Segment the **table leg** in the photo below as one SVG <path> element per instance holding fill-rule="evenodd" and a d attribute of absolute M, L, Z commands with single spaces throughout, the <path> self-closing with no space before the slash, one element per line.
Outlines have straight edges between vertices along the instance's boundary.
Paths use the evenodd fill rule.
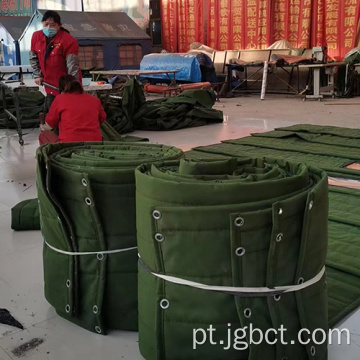
<path fill-rule="evenodd" d="M 15 108 L 16 113 L 16 117 L 17 129 L 19 137 L 19 142 L 22 147 L 24 144 L 24 142 L 22 138 L 22 134 L 21 119 L 22 116 L 20 106 L 19 96 L 19 92 L 18 91 L 14 91 L 13 95 Z"/>
<path fill-rule="evenodd" d="M 313 68 L 313 95 L 306 95 L 306 99 L 317 99 L 320 101 L 323 97 L 324 96 L 320 95 L 320 73 L 321 69 L 319 68 Z"/>
<path fill-rule="evenodd" d="M 320 97 L 320 68 L 315 68 L 314 71 L 314 96 Z"/>

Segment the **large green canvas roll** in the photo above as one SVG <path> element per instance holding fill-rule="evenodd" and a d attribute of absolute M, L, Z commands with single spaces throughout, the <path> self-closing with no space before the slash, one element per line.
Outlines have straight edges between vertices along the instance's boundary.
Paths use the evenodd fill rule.
<path fill-rule="evenodd" d="M 117 142 L 103 143 L 75 143 L 47 144 L 37 149 L 37 182 L 41 229 L 44 240 L 43 258 L 44 262 L 45 296 L 54 307 L 59 315 L 89 330 L 103 334 L 109 329 L 137 330 L 137 259 L 135 209 L 135 183 L 134 170 L 140 164 L 154 161 L 178 159 L 182 156 L 181 150 L 171 147 L 145 144 Z"/>
<path fill-rule="evenodd" d="M 298 332 L 302 329 L 326 331 L 328 324 L 327 287 L 324 269 L 327 252 L 328 197 L 327 178 L 325 172 L 304 165 L 269 159 L 232 159 L 198 163 L 184 160 L 143 165 L 136 170 L 136 200 L 139 261 L 139 344 L 142 355 L 148 360 L 228 360 L 327 359 L 327 342 L 318 345 L 312 339 L 304 346 L 298 339 Z M 265 334 L 268 329 L 281 329 L 281 324 L 286 330 L 283 340 L 270 332 L 269 341 L 278 340 L 276 344 L 269 345 L 264 341 L 259 345 L 249 344 L 249 326 L 259 329 Z M 210 344 L 209 333 L 205 342 L 194 349 L 194 329 L 208 330 L 212 324 L 214 330 Z M 234 330 L 248 328 L 244 346 L 240 350 L 234 349 Z M 226 350 L 229 337 L 232 341 L 230 348 Z"/>

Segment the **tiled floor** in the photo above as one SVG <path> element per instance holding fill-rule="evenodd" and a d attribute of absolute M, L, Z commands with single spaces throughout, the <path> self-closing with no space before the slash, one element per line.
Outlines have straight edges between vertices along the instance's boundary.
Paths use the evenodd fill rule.
<path fill-rule="evenodd" d="M 19 346 L 36 338 L 41 339 L 42 343 L 34 349 L 25 353 L 23 358 L 37 360 L 49 359 L 58 360 L 86 359 L 91 360 L 105 359 L 110 360 L 142 360 L 139 353 L 136 333 L 122 332 L 113 332 L 106 336 L 99 336 L 76 326 L 57 316 L 54 310 L 46 301 L 43 295 L 42 240 L 40 231 L 26 232 L 13 232 L 10 227 L 10 208 L 22 200 L 36 197 L 35 178 L 35 151 L 37 147 L 38 129 L 24 131 L 25 146 L 21 148 L 15 131 L 0 130 L 0 284 L 0 308 L 6 308 L 26 327 L 24 331 L 0 324 L 0 360 L 18 359 L 13 352 Z M 325 102 L 303 102 L 299 99 L 272 96 L 261 102 L 258 96 L 222 100 L 216 104 L 216 108 L 224 111 L 226 122 L 220 124 L 171 132 L 150 132 L 138 131 L 133 134 L 148 137 L 152 142 L 173 145 L 187 150 L 195 146 L 216 143 L 222 140 L 246 136 L 253 132 L 266 131 L 278 127 L 301 123 L 310 123 L 326 125 L 334 125 L 360 128 L 360 106 L 327 106 Z M 360 360 L 360 310 L 342 324 L 340 328 L 348 328 L 351 333 L 351 345 L 330 345 L 329 350 L 329 360 Z M 336 100 L 343 103 L 360 102 L 358 99 Z"/>

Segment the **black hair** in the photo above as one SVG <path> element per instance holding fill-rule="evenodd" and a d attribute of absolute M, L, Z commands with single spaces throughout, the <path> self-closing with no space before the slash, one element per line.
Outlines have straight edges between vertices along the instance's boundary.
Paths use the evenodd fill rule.
<path fill-rule="evenodd" d="M 51 18 L 55 21 L 54 22 L 58 24 L 59 25 L 61 25 L 61 18 L 59 14 L 55 11 L 51 10 L 47 11 L 46 11 L 43 16 L 42 21 L 43 22 Z"/>
<path fill-rule="evenodd" d="M 60 92 L 65 93 L 84 93 L 83 88 L 79 81 L 73 76 L 71 75 L 64 75 L 60 77 L 59 82 L 59 88 Z"/>

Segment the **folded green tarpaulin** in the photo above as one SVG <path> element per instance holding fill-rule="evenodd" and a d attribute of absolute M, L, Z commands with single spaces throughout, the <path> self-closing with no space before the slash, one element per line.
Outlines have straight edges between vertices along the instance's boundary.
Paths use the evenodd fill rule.
<path fill-rule="evenodd" d="M 194 151 L 188 154 L 188 158 L 199 159 L 204 158 L 202 152 L 220 155 L 242 157 L 240 156 L 262 157 L 264 153 L 268 156 L 295 162 L 304 162 L 311 166 L 319 167 L 332 176 L 352 178 L 360 178 L 360 172 L 346 167 L 354 162 L 360 164 L 360 130 L 329 126 L 305 125 L 300 124 L 284 128 L 279 128 L 274 131 L 256 134 L 248 137 L 223 141 L 222 143 L 209 146 L 195 148 Z"/>
<path fill-rule="evenodd" d="M 113 106 L 113 104 L 106 109 L 107 115 L 107 120 L 115 130 L 122 134 L 134 130 L 173 130 L 190 127 L 205 125 L 209 123 L 218 123 L 223 121 L 223 112 L 212 108 L 216 99 L 215 93 L 211 90 L 187 90 L 177 96 L 150 101 L 146 101 L 142 87 L 136 80 L 129 80 L 123 89 L 121 104 L 117 106 Z"/>
<path fill-rule="evenodd" d="M 157 161 L 177 159 L 182 156 L 182 151 L 173 147 L 135 143 L 111 142 L 105 143 L 72 143 L 50 144 L 39 147 L 36 154 L 38 163 L 37 170 L 37 181 L 41 229 L 44 240 L 43 256 L 46 299 L 53 305 L 59 315 L 89 330 L 103 334 L 109 329 L 137 330 L 137 263 L 135 205 L 135 179 L 134 170 L 139 164 Z"/>
<path fill-rule="evenodd" d="M 11 228 L 14 230 L 40 230 L 39 212 L 38 201 L 37 199 L 28 199 L 30 200 L 25 200 L 19 203 L 11 209 Z"/>
<path fill-rule="evenodd" d="M 20 91 L 19 96 L 20 107 L 27 107 L 29 108 L 23 111 L 23 119 L 37 119 L 39 114 L 43 110 L 38 107 L 42 107 L 44 103 L 45 97 L 40 91 Z M 15 116 L 15 110 L 11 93 L 9 90 L 6 90 L 6 95 L 7 107 Z M 6 122 L 0 123 L 0 128 L 8 127 L 12 128 L 16 128 L 16 125 L 14 121 L 10 121 Z M 4 112 L 2 94 L 0 91 L 0 118 L 7 118 Z M 22 127 L 24 128 L 28 127 L 32 127 L 35 125 L 30 123 L 31 124 L 23 124 Z"/>
<path fill-rule="evenodd" d="M 327 359 L 327 344 L 318 345 L 311 340 L 305 347 L 298 340 L 298 332 L 304 328 L 312 332 L 316 329 L 327 330 L 328 320 L 327 294 L 324 269 L 327 250 L 328 191 L 326 173 L 304 165 L 269 159 L 231 159 L 222 161 L 200 162 L 185 161 L 143 165 L 136 170 L 136 201 L 139 262 L 139 344 L 142 355 L 148 360 L 224 359 L 228 360 Z M 250 347 L 227 348 L 229 325 L 233 334 L 236 329 L 249 329 L 250 325 L 265 332 L 269 329 L 280 329 L 282 324 L 287 330 L 284 335 L 287 346 L 271 333 L 271 341 L 279 340 L 275 346 L 262 341 L 260 345 L 249 344 L 249 330 L 245 341 Z M 194 329 L 206 330 L 212 325 L 214 329 L 211 345 L 209 339 L 194 349 Z M 278 286 L 284 286 L 297 291 L 283 292 Z M 296 284 L 305 284 L 300 290 Z"/>

